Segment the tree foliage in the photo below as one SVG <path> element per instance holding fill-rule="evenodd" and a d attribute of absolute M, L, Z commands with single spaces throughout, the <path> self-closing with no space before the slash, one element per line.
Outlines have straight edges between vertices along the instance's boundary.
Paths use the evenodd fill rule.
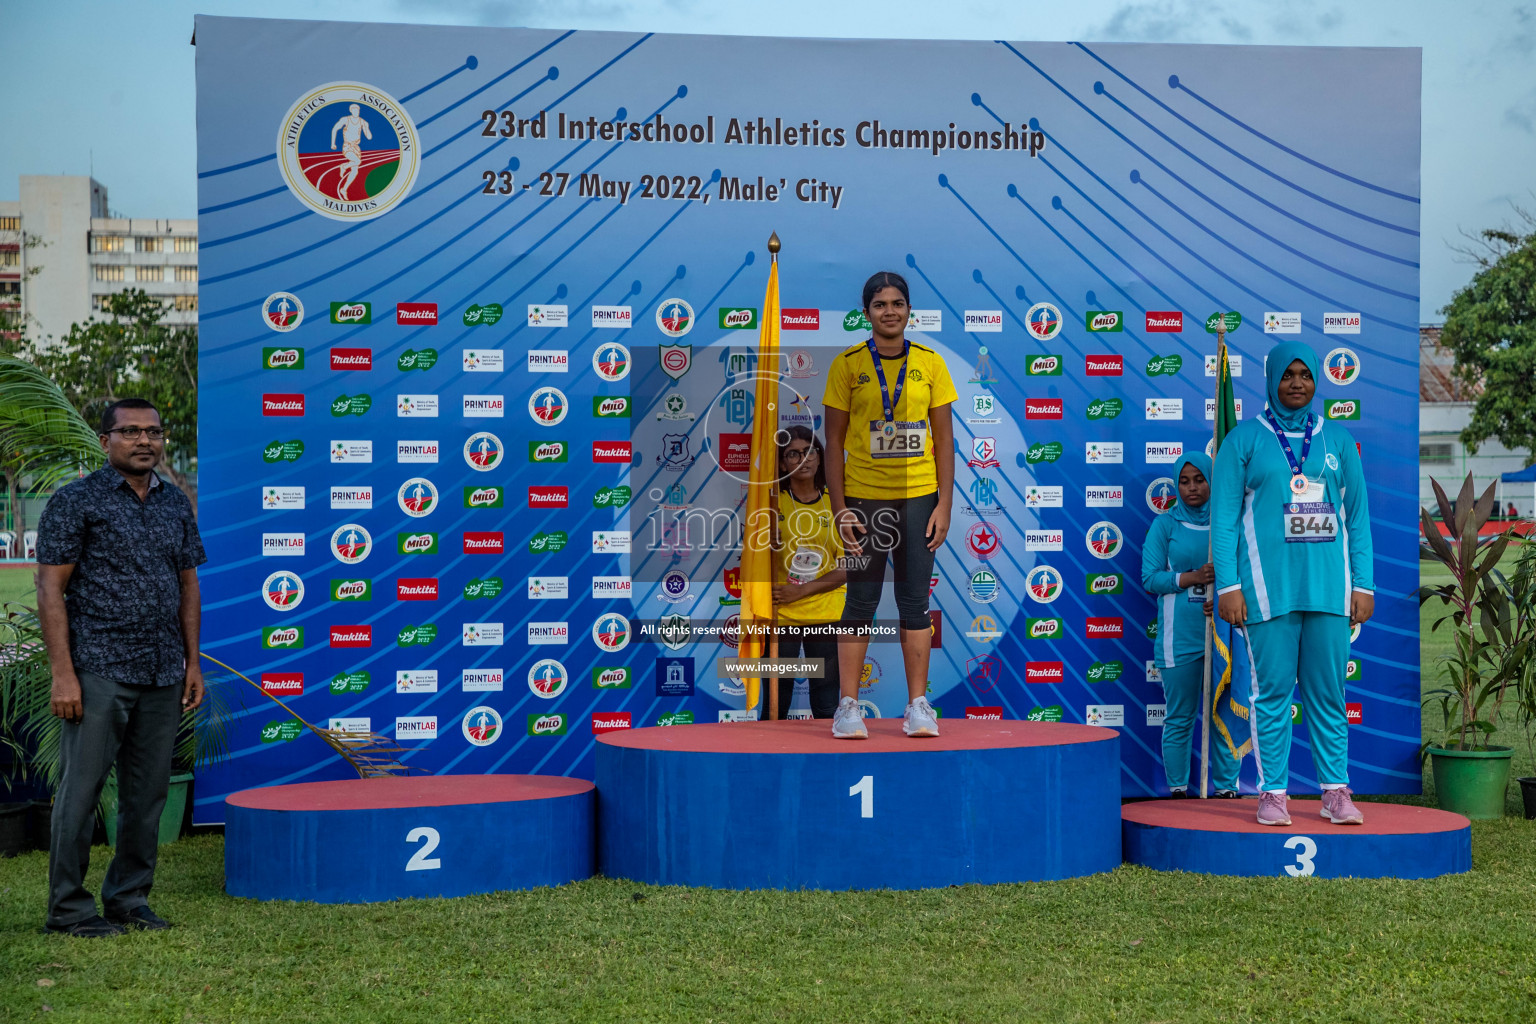
<path fill-rule="evenodd" d="M 1453 352 L 1456 376 L 1478 395 L 1469 425 L 1462 431 L 1461 440 L 1474 455 L 1482 443 L 1493 437 L 1510 450 L 1526 449 L 1528 466 L 1536 453 L 1536 216 L 1516 208 L 1528 231 L 1491 229 L 1481 232 L 1475 248 L 1460 249 L 1480 266 L 1469 285 L 1457 291 L 1442 312 L 1447 315 L 1439 343 Z"/>

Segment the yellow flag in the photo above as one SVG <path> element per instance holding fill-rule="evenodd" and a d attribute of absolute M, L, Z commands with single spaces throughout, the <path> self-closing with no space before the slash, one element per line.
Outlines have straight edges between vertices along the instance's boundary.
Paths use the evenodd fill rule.
<path fill-rule="evenodd" d="M 754 412 L 751 430 L 752 442 L 741 571 L 742 595 L 738 656 L 744 659 L 762 657 L 766 651 L 766 638 L 763 632 L 772 622 L 774 613 L 772 597 L 773 565 L 772 537 L 775 519 L 776 485 L 779 473 L 776 436 L 778 431 L 777 382 L 781 320 L 777 258 L 771 264 L 761 315 Z M 746 678 L 746 708 L 758 706 L 761 680 L 755 676 Z"/>

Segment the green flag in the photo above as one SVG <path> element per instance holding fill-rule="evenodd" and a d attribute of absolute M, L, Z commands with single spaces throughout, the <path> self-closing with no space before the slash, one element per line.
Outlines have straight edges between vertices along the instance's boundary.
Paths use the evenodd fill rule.
<path fill-rule="evenodd" d="M 1217 382 L 1213 455 L 1220 449 L 1225 437 L 1237 424 L 1237 419 L 1234 389 L 1224 335 L 1218 340 L 1217 365 Z"/>

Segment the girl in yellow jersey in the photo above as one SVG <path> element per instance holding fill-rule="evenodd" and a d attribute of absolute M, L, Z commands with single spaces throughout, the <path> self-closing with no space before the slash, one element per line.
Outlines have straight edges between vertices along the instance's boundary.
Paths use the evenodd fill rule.
<path fill-rule="evenodd" d="M 825 449 L 809 428 L 797 425 L 780 432 L 778 453 L 781 488 L 779 492 L 779 547 L 774 565 L 773 599 L 781 632 L 779 657 L 823 660 L 822 678 L 808 678 L 810 707 L 814 718 L 832 719 L 837 706 L 840 689 L 836 638 L 829 629 L 842 618 L 846 588 L 846 571 L 838 565 L 844 550 L 834 525 L 824 469 Z M 788 718 L 793 686 L 780 685 L 778 719 Z"/>
<path fill-rule="evenodd" d="M 900 616 L 902 652 L 909 698 L 902 729 L 909 736 L 938 736 L 937 716 L 925 697 L 931 644 L 928 595 L 935 553 L 949 530 L 954 474 L 954 447 L 951 409 L 957 395 L 941 355 L 904 337 L 911 297 L 903 277 L 884 271 L 868 279 L 863 290 L 863 308 L 873 330 L 870 339 L 843 352 L 830 366 L 824 401 L 828 449 L 833 453 L 825 468 L 831 506 L 847 554 L 848 588 L 842 624 L 848 630 L 868 630 L 878 606 L 888 558 L 895 566 L 895 597 Z M 856 697 L 870 634 L 840 637 L 842 696 L 832 725 L 835 738 L 867 739 Z"/>

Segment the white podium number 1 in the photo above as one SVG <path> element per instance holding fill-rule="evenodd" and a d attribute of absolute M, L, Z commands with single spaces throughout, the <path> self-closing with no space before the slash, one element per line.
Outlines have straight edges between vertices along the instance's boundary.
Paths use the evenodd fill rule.
<path fill-rule="evenodd" d="M 1305 877 L 1313 875 L 1315 868 L 1313 859 L 1318 852 L 1318 848 L 1314 840 L 1305 836 L 1293 836 L 1282 845 L 1286 849 L 1296 851 L 1296 863 L 1284 865 L 1284 870 L 1292 877 Z"/>
<path fill-rule="evenodd" d="M 873 802 L 873 795 L 874 783 L 872 775 L 865 775 L 854 785 L 849 788 L 849 796 L 857 795 L 861 796 L 860 807 L 861 818 L 870 818 L 874 817 Z"/>
<path fill-rule="evenodd" d="M 431 870 L 442 868 L 440 858 L 431 858 L 427 856 L 436 849 L 440 842 L 440 834 L 436 829 L 429 827 L 418 827 L 411 830 L 406 837 L 406 843 L 424 843 L 410 858 L 405 868 L 406 871 Z"/>

